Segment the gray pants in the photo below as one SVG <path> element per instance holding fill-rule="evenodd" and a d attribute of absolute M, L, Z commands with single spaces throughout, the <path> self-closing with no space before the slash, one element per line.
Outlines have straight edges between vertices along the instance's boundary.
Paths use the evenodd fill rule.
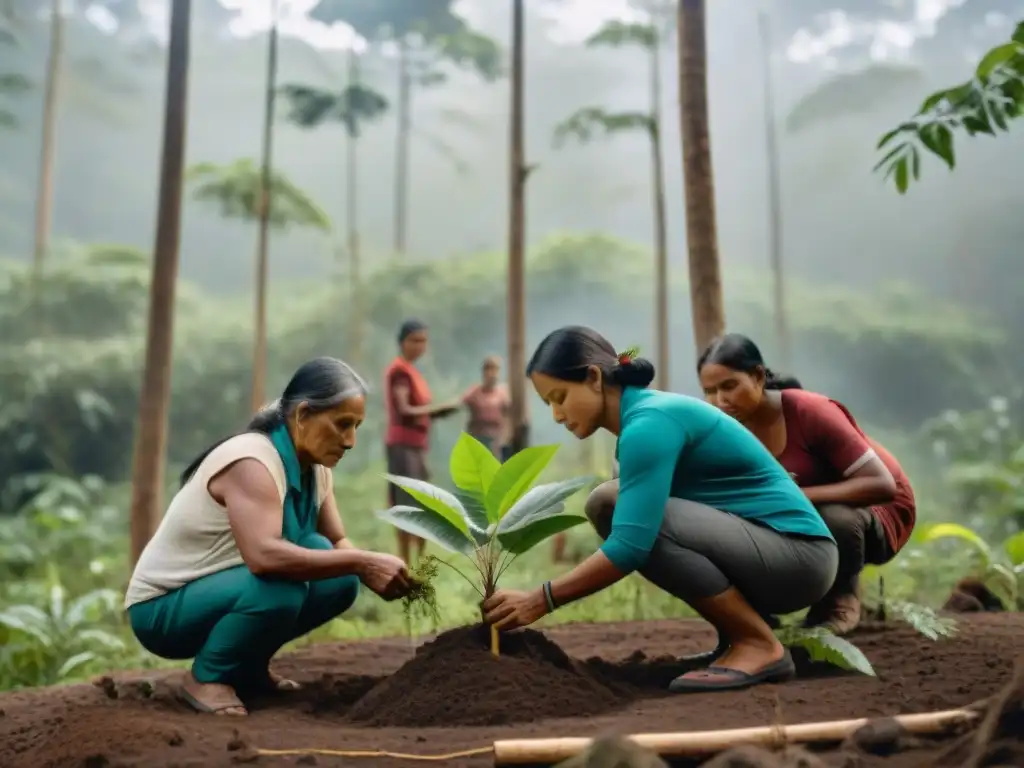
<path fill-rule="evenodd" d="M 695 502 L 669 498 L 660 532 L 646 564 L 639 571 L 647 580 L 687 603 L 715 596 L 734 586 L 760 615 L 791 613 L 811 606 L 827 594 L 836 576 L 839 558 L 837 546 L 830 540 L 786 535 L 736 516 Z M 615 501 L 618 493 L 618 480 L 611 480 L 598 487 L 586 501 L 586 514 L 603 540 L 610 534 Z"/>
<path fill-rule="evenodd" d="M 836 596 L 856 594 L 859 574 L 866 564 L 879 565 L 889 562 L 895 555 L 880 521 L 870 508 L 848 506 L 840 504 L 823 504 L 818 507 L 818 511 L 836 540 L 839 553 L 839 565 L 832 591 Z"/>

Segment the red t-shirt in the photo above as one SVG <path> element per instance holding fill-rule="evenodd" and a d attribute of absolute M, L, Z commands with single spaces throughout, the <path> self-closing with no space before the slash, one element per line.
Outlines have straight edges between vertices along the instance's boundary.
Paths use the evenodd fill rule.
<path fill-rule="evenodd" d="M 894 553 L 898 552 L 909 539 L 916 520 L 916 503 L 909 480 L 897 461 L 883 446 L 867 437 L 844 405 L 823 395 L 803 390 L 788 389 L 781 392 L 787 436 L 786 446 L 778 459 L 801 488 L 835 483 L 849 477 L 874 457 L 880 459 L 893 476 L 897 487 L 896 495 L 892 503 L 870 507 L 882 525 Z"/>
<path fill-rule="evenodd" d="M 510 403 L 508 393 L 505 387 L 499 384 L 489 390 L 485 390 L 482 385 L 478 384 L 469 388 L 463 396 L 462 400 L 469 410 L 469 419 L 466 432 L 476 437 L 483 437 L 496 440 L 502 438 L 505 432 L 506 413 Z"/>
<path fill-rule="evenodd" d="M 400 385 L 409 388 L 409 404 L 413 406 L 422 406 L 431 403 L 430 391 L 422 375 L 411 364 L 401 358 L 396 358 L 387 368 L 384 375 L 387 416 L 387 426 L 384 443 L 389 446 L 403 446 L 425 450 L 429 445 L 429 433 L 431 422 L 429 416 L 402 416 L 398 411 L 395 399 L 395 389 Z"/>

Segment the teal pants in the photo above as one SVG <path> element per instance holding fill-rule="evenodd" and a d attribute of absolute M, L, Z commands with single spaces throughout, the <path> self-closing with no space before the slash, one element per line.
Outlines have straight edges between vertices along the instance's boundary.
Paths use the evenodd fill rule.
<path fill-rule="evenodd" d="M 358 577 L 351 575 L 309 582 L 300 582 L 257 577 L 244 564 L 206 576 L 162 596 L 130 606 L 128 615 L 134 633 L 141 644 L 152 653 L 166 659 L 193 659 L 192 672 L 197 681 L 203 683 L 221 683 L 242 687 L 265 678 L 270 659 L 284 644 L 306 634 L 345 612 L 356 600 L 360 583 Z M 297 545 L 312 549 L 332 549 L 326 537 L 313 533 L 303 538 Z"/>

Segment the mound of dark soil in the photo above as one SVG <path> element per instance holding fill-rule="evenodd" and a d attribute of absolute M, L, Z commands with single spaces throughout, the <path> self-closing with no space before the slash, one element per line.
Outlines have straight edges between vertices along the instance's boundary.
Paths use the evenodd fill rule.
<path fill-rule="evenodd" d="M 475 725 L 495 725 L 563 717 L 587 717 L 618 708 L 634 698 L 627 687 L 574 660 L 541 633 L 530 630 L 502 635 L 500 658 L 489 653 L 489 628 L 478 626 L 447 631 L 418 649 L 414 658 L 368 692 L 347 711 L 348 721 L 376 727 L 413 727 Z"/>
<path fill-rule="evenodd" d="M 968 577 L 957 583 L 942 610 L 960 613 L 983 612 L 1001 612 L 1005 610 L 1001 601 L 990 591 L 986 585 L 976 578 Z"/>

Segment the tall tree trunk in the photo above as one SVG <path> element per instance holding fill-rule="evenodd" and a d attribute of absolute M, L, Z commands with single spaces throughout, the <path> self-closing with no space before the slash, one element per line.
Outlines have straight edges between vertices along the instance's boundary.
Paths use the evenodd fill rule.
<path fill-rule="evenodd" d="M 53 200 L 53 177 L 56 147 L 56 127 L 58 114 L 59 96 L 64 43 L 63 0 L 51 0 L 51 20 L 49 52 L 45 80 L 39 172 L 35 213 L 35 223 L 32 274 L 33 285 L 38 285 L 41 280 L 52 226 Z"/>
<path fill-rule="evenodd" d="M 393 255 L 400 258 L 406 254 L 406 244 L 409 184 L 409 150 L 411 127 L 411 107 L 412 89 L 409 47 L 409 42 L 404 36 L 398 40 L 399 50 L 399 72 L 398 95 L 396 106 L 397 130 L 395 159 L 393 229 Z"/>
<path fill-rule="evenodd" d="M 266 80 L 265 107 L 262 142 L 261 195 L 259 203 L 259 222 L 255 272 L 255 310 L 253 337 L 253 365 L 251 387 L 251 411 L 256 412 L 266 403 L 267 350 L 267 293 L 271 207 L 273 203 L 271 189 L 273 170 L 273 130 L 276 107 L 276 92 L 278 49 L 278 0 L 271 0 L 272 23 L 268 40 L 268 54 Z"/>
<path fill-rule="evenodd" d="M 657 344 L 657 374 L 656 385 L 659 390 L 668 391 L 670 386 L 670 348 L 669 285 L 666 210 L 661 129 L 661 99 L 662 93 L 661 76 L 660 46 L 656 38 L 651 50 L 651 68 L 650 75 L 651 97 L 651 130 L 652 176 L 655 236 L 655 289 L 656 297 L 655 328 Z"/>
<path fill-rule="evenodd" d="M 351 293 L 350 320 L 351 331 L 350 342 L 350 362 L 355 366 L 361 366 L 364 340 L 363 325 L 364 327 L 363 299 L 361 287 L 361 265 L 360 242 L 358 226 L 358 141 L 359 137 L 358 116 L 353 116 L 346 128 L 347 177 L 346 192 L 349 264 L 349 277 Z M 348 82 L 350 87 L 357 85 L 360 81 L 358 54 L 350 50 L 348 58 Z"/>
<path fill-rule="evenodd" d="M 691 304 L 695 343 L 699 354 L 711 340 L 723 332 L 725 325 L 723 294 L 717 243 L 713 174 L 711 160 L 707 99 L 706 20 L 704 0 L 679 0 L 678 15 L 680 112 Z"/>
<path fill-rule="evenodd" d="M 765 122 L 765 131 L 767 162 L 767 189 L 769 205 L 770 262 L 773 279 L 773 303 L 776 339 L 779 346 L 779 364 L 786 369 L 791 365 L 791 344 L 785 302 L 785 291 L 783 257 L 783 240 L 781 202 L 781 186 L 779 168 L 779 155 L 774 104 L 770 35 L 767 14 L 759 11 L 758 18 L 764 57 L 762 68 L 764 74 Z"/>
<path fill-rule="evenodd" d="M 191 0 L 176 0 L 171 7 L 158 216 L 150 291 L 146 349 L 133 458 L 131 514 L 131 558 L 134 565 L 156 528 L 161 515 L 166 451 L 173 339 L 174 309 L 178 269 L 180 221 L 186 129 Z"/>
<path fill-rule="evenodd" d="M 529 434 L 526 398 L 525 362 L 525 186 L 528 173 L 524 158 L 524 0 L 513 0 L 512 13 L 510 126 L 510 195 L 507 294 L 507 326 L 510 405 L 510 419 L 512 432 L 511 449 L 515 452 L 529 446 Z"/>

